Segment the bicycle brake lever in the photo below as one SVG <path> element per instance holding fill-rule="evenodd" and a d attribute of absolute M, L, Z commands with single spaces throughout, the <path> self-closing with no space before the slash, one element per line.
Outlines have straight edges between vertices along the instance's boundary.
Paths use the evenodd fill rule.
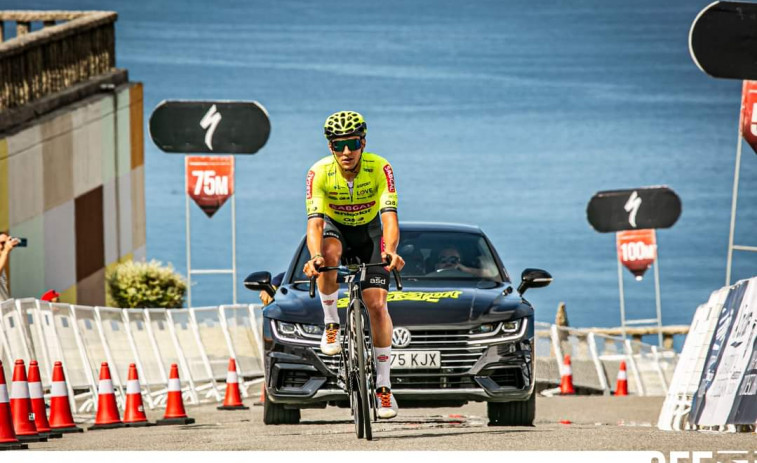
<path fill-rule="evenodd" d="M 392 270 L 392 272 L 394 276 L 396 285 L 398 290 L 402 292 L 403 287 L 402 285 L 402 281 L 398 270 L 396 268 Z"/>
<path fill-rule="evenodd" d="M 315 296 L 316 277 L 314 276 L 310 278 L 310 282 L 309 293 L 310 298 L 314 298 Z"/>

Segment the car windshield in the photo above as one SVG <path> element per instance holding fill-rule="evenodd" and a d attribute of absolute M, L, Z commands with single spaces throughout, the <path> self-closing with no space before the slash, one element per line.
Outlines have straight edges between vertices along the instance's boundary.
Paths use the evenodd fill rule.
<path fill-rule="evenodd" d="M 453 279 L 478 280 L 483 279 L 501 282 L 506 278 L 504 269 L 500 269 L 489 245 L 482 235 L 464 232 L 420 231 L 402 231 L 398 251 L 406 263 L 401 273 L 403 279 Z M 302 270 L 309 257 L 307 247 L 303 245 L 295 269 L 294 281 L 302 281 L 307 279 Z"/>

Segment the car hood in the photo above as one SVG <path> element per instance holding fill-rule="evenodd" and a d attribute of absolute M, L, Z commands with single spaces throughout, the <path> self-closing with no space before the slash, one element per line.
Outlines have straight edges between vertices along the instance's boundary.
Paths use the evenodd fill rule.
<path fill-rule="evenodd" d="M 511 286 L 510 283 L 499 283 L 488 281 L 445 281 L 405 281 L 403 291 L 390 290 L 387 302 L 394 326 L 432 327 L 453 324 L 464 326 L 471 326 L 492 321 L 502 321 L 524 317 L 533 314 L 531 305 L 516 294 L 504 295 L 505 289 Z M 315 324 L 323 324 L 322 308 L 318 296 L 313 299 L 308 296 L 307 285 L 284 285 L 275 296 L 276 301 L 263 310 L 266 317 L 288 322 Z M 347 303 L 346 286 L 341 286 L 339 293 L 339 316 L 343 323 Z"/>

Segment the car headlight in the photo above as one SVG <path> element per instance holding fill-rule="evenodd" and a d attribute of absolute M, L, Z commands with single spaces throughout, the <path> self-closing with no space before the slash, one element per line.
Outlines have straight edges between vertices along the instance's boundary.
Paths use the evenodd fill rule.
<path fill-rule="evenodd" d="M 271 321 L 275 333 L 278 338 L 302 344 L 312 344 L 317 345 L 323 332 L 323 328 L 317 325 L 293 323 L 274 320 Z"/>
<path fill-rule="evenodd" d="M 503 333 L 514 333 L 518 331 L 520 327 L 520 320 L 516 320 L 512 321 L 504 322 L 501 329 Z"/>
<path fill-rule="evenodd" d="M 470 334 L 481 334 L 492 333 L 495 329 L 497 327 L 495 324 L 491 323 L 487 323 L 474 328 L 470 330 Z"/>
<path fill-rule="evenodd" d="M 285 337 L 292 337 L 296 336 L 297 332 L 297 328 L 295 324 L 283 322 L 278 322 L 278 329 L 279 333 Z"/>
<path fill-rule="evenodd" d="M 310 335 L 321 336 L 323 333 L 323 327 L 319 326 L 320 325 L 305 324 L 301 324 L 298 326 L 300 326 L 304 334 Z"/>
<path fill-rule="evenodd" d="M 485 324 L 472 330 L 467 343 L 472 345 L 491 344 L 501 343 L 515 340 L 521 337 L 525 334 L 527 321 L 524 319 L 518 319 L 499 323 L 493 331 L 481 332 L 489 328 Z M 474 335 L 474 330 L 478 330 Z"/>

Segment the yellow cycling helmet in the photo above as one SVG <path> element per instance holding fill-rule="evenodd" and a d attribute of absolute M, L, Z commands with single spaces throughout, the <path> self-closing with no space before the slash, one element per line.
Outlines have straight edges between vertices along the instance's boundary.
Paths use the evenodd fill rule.
<path fill-rule="evenodd" d="M 324 126 L 324 131 L 326 138 L 330 140 L 334 138 L 358 135 L 363 136 L 367 133 L 367 125 L 362 115 L 353 111 L 340 111 L 329 116 L 326 120 Z"/>

